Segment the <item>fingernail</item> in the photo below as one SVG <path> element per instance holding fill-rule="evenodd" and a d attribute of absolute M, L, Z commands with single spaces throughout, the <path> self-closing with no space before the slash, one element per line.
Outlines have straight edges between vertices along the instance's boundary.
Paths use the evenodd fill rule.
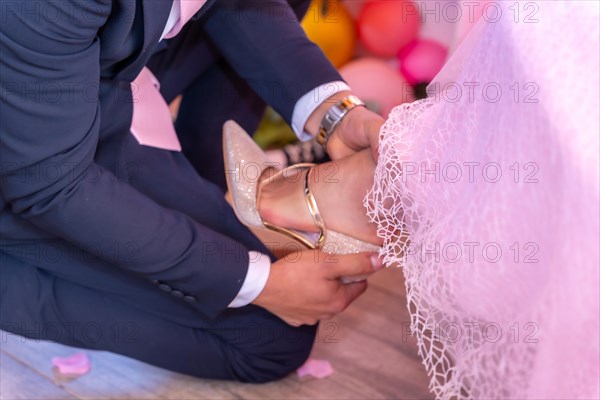
<path fill-rule="evenodd" d="M 380 270 L 383 266 L 383 262 L 381 258 L 377 255 L 375 254 L 370 257 L 372 266 L 375 271 L 376 271 Z"/>

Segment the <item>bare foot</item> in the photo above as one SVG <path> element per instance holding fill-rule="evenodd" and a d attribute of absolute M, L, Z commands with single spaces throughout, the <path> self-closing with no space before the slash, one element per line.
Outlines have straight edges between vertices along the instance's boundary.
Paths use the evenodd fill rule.
<path fill-rule="evenodd" d="M 327 229 L 336 231 L 376 245 L 381 245 L 384 241 L 376 236 L 376 226 L 369 221 L 362 202 L 373 183 L 375 166 L 370 153 L 367 149 L 334 162 L 330 162 L 316 166 L 311 173 L 309 184 L 317 203 Z M 282 177 L 270 181 L 274 174 L 273 170 L 265 171 L 258 207 L 261 217 L 272 224 L 309 232 L 317 232 L 318 228 L 309 212 L 304 195 L 304 185 L 307 169 L 292 169 Z"/>

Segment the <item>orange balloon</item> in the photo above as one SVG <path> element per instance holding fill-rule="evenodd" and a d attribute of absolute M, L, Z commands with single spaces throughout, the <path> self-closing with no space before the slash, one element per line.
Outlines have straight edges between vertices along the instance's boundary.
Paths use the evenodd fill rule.
<path fill-rule="evenodd" d="M 358 22 L 360 39 L 366 48 L 375 55 L 383 57 L 395 57 L 399 50 L 416 38 L 421 24 L 419 11 L 416 5 L 412 1 L 404 0 L 383 0 L 381 1 L 372 1 L 365 4 L 361 11 Z"/>
<path fill-rule="evenodd" d="M 345 7 L 337 0 L 314 0 L 311 5 L 301 24 L 310 40 L 314 42 L 322 49 L 326 56 L 335 67 L 340 67 L 351 59 L 354 53 L 357 40 L 357 35 L 354 22 L 351 16 Z"/>

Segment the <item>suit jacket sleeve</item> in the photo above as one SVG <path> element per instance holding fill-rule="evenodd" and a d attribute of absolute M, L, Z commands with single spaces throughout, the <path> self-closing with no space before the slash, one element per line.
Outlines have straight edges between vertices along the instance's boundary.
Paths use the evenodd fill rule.
<path fill-rule="evenodd" d="M 118 180 L 109 171 L 94 163 L 94 155 L 98 141 L 101 112 L 98 101 L 100 45 L 97 34 L 111 12 L 111 0 L 52 1 L 52 15 L 60 17 L 50 19 L 44 16 L 45 1 L 38 2 L 38 13 L 31 2 L 2 3 L 3 13 L 0 28 L 0 72 L 1 79 L 0 154 L 1 165 L 0 191 L 11 211 L 47 231 L 70 242 L 94 246 L 95 254 L 122 268 L 133 271 L 151 280 L 165 281 L 198 299 L 194 306 L 209 316 L 214 315 L 226 308 L 239 291 L 248 268 L 248 249 L 218 233 L 198 224 L 186 215 L 162 207 L 127 184 Z M 215 243 L 240 250 L 240 257 L 223 258 L 214 249 Z M 114 245 L 130 249 L 127 253 L 115 258 Z"/>
<path fill-rule="evenodd" d="M 204 16 L 206 32 L 239 75 L 247 81 L 262 99 L 279 113 L 290 124 L 295 104 L 304 94 L 325 83 L 343 80 L 318 47 L 308 39 L 298 22 L 298 15 L 302 6 L 307 1 L 291 0 L 294 10 L 286 0 L 265 1 L 224 0 L 216 2 Z M 319 102 L 325 99 L 314 99 Z"/>

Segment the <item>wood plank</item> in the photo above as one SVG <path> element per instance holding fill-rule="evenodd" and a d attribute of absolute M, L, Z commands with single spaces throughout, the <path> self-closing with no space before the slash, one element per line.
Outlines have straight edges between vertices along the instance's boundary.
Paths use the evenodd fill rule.
<path fill-rule="evenodd" d="M 397 398 L 408 399 L 413 398 L 424 399 L 433 397 L 427 389 L 428 380 L 419 359 L 408 357 L 399 349 L 381 342 L 379 339 L 370 337 L 346 325 L 335 318 L 331 323 L 341 327 L 335 334 L 328 327 L 315 347 L 312 357 L 330 360 L 336 372 L 324 380 L 311 379 L 301 380 L 296 377 L 290 377 L 283 381 L 264 385 L 238 385 L 230 389 L 245 399 L 266 398 L 270 399 L 285 398 L 303 399 L 312 398 L 341 399 L 382 399 Z"/>
<path fill-rule="evenodd" d="M 342 324 L 350 326 L 372 337 L 376 337 L 391 345 L 399 346 L 416 360 L 421 360 L 418 355 L 416 338 L 411 335 L 410 326 L 410 316 L 408 310 L 403 276 L 401 271 L 392 270 L 385 276 L 383 271 L 369 280 L 369 287 L 366 293 L 360 298 L 347 310 L 338 316 Z"/>
<path fill-rule="evenodd" d="M 344 384 L 352 384 L 353 390 L 369 398 L 417 398 L 421 399 L 432 397 L 427 388 L 429 380 L 421 363 L 398 348 L 354 329 L 347 329 L 343 322 L 339 322 L 344 329 L 340 329 L 339 342 L 317 347 L 315 354 L 331 360 L 337 373 L 347 375 L 348 379 L 344 380 Z"/>
<path fill-rule="evenodd" d="M 220 381 L 201 380 L 169 371 L 135 360 L 115 354 L 106 352 L 85 350 L 89 356 L 92 364 L 92 369 L 90 373 L 75 380 L 63 384 L 67 390 L 82 399 L 179 399 L 184 398 L 189 399 L 214 398 L 227 399 L 237 397 L 222 386 Z M 49 342 L 28 340 L 9 334 L 2 346 L 3 351 L 11 355 L 48 379 L 53 380 L 53 374 L 50 363 L 52 356 L 66 356 L 81 350 L 71 347 Z"/>
<path fill-rule="evenodd" d="M 391 270 L 386 272 L 382 271 L 376 285 L 371 285 L 368 291 L 344 312 L 331 321 L 325 321 L 321 323 L 317 338 L 313 356 L 330 360 L 336 371 L 334 375 L 324 380 L 296 381 L 289 377 L 283 385 L 276 383 L 254 387 L 236 387 L 230 389 L 244 398 L 327 398 L 338 399 L 371 398 L 375 399 L 392 398 L 433 398 L 428 389 L 429 380 L 417 352 L 416 339 L 409 334 L 410 320 L 406 305 L 405 293 L 402 270 Z"/>
<path fill-rule="evenodd" d="M 344 387 L 328 379 L 322 380 L 311 379 L 301 380 L 294 374 L 280 381 L 262 385 L 257 385 L 199 379 L 174 373 L 114 354 L 86 350 L 92 362 L 92 372 L 64 385 L 81 399 L 135 399 L 148 399 L 152 398 L 171 399 L 193 399 L 270 398 L 275 399 L 283 397 L 304 398 L 322 397 L 323 393 L 336 393 L 335 398 L 360 398 Z M 37 342 L 10 335 L 4 345 L 5 350 L 15 355 L 51 380 L 52 373 L 48 363 L 53 355 L 66 356 L 78 350 L 70 347 L 48 342 Z"/>
<path fill-rule="evenodd" d="M 326 321 L 321 324 L 312 357 L 328 359 L 336 370 L 332 376 L 322 380 L 311 378 L 300 379 L 294 374 L 280 381 L 259 385 L 246 384 L 198 379 L 174 373 L 114 354 L 89 351 L 92 362 L 92 372 L 88 375 L 64 384 L 64 388 L 77 397 L 84 399 L 203 399 L 207 398 L 216 399 L 276 399 L 283 398 L 306 399 L 324 398 L 331 399 L 432 398 L 427 388 L 428 380 L 416 350 L 416 342 L 408 333 L 409 319 L 404 291 L 402 270 L 390 269 L 382 271 L 371 278 L 369 291 L 343 313 L 331 321 Z M 3 342 L 3 350 L 33 369 L 29 374 L 40 374 L 51 382 L 53 377 L 49 360 L 55 355 L 65 356 L 74 353 L 78 349 L 47 342 L 36 342 L 9 335 Z"/>
<path fill-rule="evenodd" d="M 405 299 L 406 295 L 404 283 L 404 277 L 402 268 L 392 267 L 387 267 L 369 277 L 369 286 L 386 293 L 393 297 Z"/>
<path fill-rule="evenodd" d="M 0 351 L 0 399 L 7 400 L 18 400 L 22 399 L 26 400 L 49 399 L 77 399 L 66 391 L 57 386 L 49 379 L 38 374 L 3 351 Z"/>

